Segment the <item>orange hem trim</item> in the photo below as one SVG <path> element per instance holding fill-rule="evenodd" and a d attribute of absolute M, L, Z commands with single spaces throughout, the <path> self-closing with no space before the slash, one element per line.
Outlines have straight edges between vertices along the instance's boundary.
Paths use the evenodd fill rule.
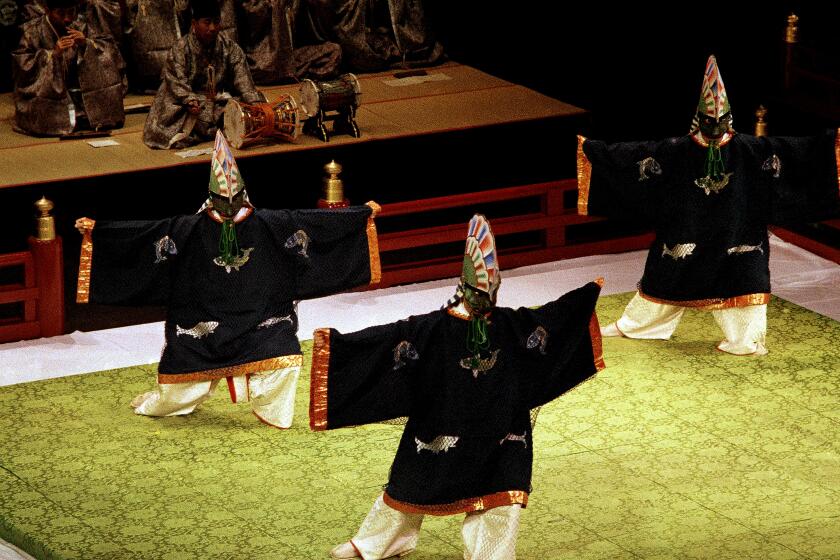
<path fill-rule="evenodd" d="M 374 201 L 370 201 L 365 204 L 372 209 L 372 214 L 368 217 L 366 230 L 368 241 L 370 272 L 370 285 L 379 284 L 381 281 L 381 267 L 378 240 L 378 236 L 374 219 L 381 210 L 381 206 Z"/>
<path fill-rule="evenodd" d="M 389 496 L 386 491 L 383 495 L 384 504 L 404 513 L 415 514 L 425 514 L 442 516 L 475 511 L 483 511 L 498 507 L 519 504 L 526 508 L 529 494 L 524 491 L 504 491 L 477 497 L 460 500 L 446 504 L 422 505 L 408 503 L 397 500 Z"/>
<path fill-rule="evenodd" d="M 328 429 L 327 409 L 328 405 L 328 379 L 330 355 L 330 329 L 322 328 L 315 330 L 313 336 L 312 364 L 310 374 L 310 408 L 309 412 L 310 422 L 310 430 L 315 431 L 320 431 Z"/>
<path fill-rule="evenodd" d="M 716 298 L 682 301 L 675 301 L 656 298 L 648 295 L 639 290 L 638 293 L 644 299 L 656 303 L 707 310 L 715 310 L 740 307 L 745 307 L 755 305 L 765 305 L 769 303 L 771 293 L 760 293 L 748 294 L 726 298 Z"/>
<path fill-rule="evenodd" d="M 593 312 L 590 321 L 589 328 L 594 360 L 594 364 L 597 372 L 602 370 L 606 367 L 603 354 L 602 337 L 600 331 L 600 327 L 597 313 Z"/>
<path fill-rule="evenodd" d="M 578 134 L 577 138 L 578 142 L 577 147 L 577 170 L 578 192 L 577 210 L 579 215 L 588 215 L 588 201 L 591 181 L 592 165 L 590 161 L 584 152 L 583 147 L 584 142 L 588 139 Z"/>
<path fill-rule="evenodd" d="M 606 367 L 603 355 L 602 337 L 601 335 L 599 321 L 596 313 L 594 310 L 590 320 L 589 329 L 593 352 L 594 364 L 596 368 L 596 372 L 600 371 Z M 603 277 L 598 277 L 593 281 L 601 288 L 603 288 L 605 281 Z"/>
<path fill-rule="evenodd" d="M 267 359 L 238 365 L 181 374 L 172 374 L 158 373 L 158 384 L 169 384 L 198 381 L 220 379 L 224 377 L 231 377 L 271 370 L 293 367 L 301 367 L 303 359 L 302 355 L 296 354 Z"/>
<path fill-rule="evenodd" d="M 835 155 L 838 180 L 838 193 L 840 196 L 840 128 L 838 128 L 836 132 L 835 141 Z"/>
<path fill-rule="evenodd" d="M 76 303 L 88 303 L 90 294 L 90 285 L 93 247 L 92 238 L 92 230 L 95 224 L 95 220 L 85 218 L 85 230 L 83 234 L 79 262 L 79 269 L 76 294 Z"/>

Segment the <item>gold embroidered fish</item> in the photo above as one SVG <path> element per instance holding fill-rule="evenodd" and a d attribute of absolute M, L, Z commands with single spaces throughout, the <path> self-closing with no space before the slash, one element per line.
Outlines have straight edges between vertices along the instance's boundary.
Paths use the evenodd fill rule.
<path fill-rule="evenodd" d="M 762 164 L 762 170 L 766 171 L 770 171 L 773 178 L 779 178 L 781 171 L 782 164 L 780 159 L 775 153 L 765 160 Z"/>
<path fill-rule="evenodd" d="M 265 328 L 273 326 L 286 321 L 293 325 L 293 320 L 290 315 L 279 317 L 271 317 L 265 320 L 258 324 L 257 328 Z"/>
<path fill-rule="evenodd" d="M 706 195 L 708 195 L 713 192 L 716 193 L 720 191 L 728 185 L 730 176 L 734 173 L 729 172 L 723 174 L 719 180 L 713 178 L 709 176 L 694 180 L 696 186 L 704 190 Z"/>
<path fill-rule="evenodd" d="M 298 254 L 308 258 L 307 252 L 310 241 L 309 237 L 304 230 L 298 230 L 285 241 L 285 248 L 292 249 L 296 247 L 300 247 Z"/>
<path fill-rule="evenodd" d="M 538 348 L 540 353 L 544 355 L 547 342 L 548 333 L 542 326 L 538 326 L 529 336 L 526 342 L 526 347 L 529 349 Z"/>
<path fill-rule="evenodd" d="M 417 453 L 419 454 L 423 450 L 428 450 L 435 454 L 442 452 L 448 452 L 449 449 L 455 447 L 457 442 L 460 438 L 457 436 L 439 435 L 433 439 L 430 443 L 426 443 L 415 437 L 415 442 L 417 446 Z"/>
<path fill-rule="evenodd" d="M 164 236 L 153 244 L 155 249 L 156 259 L 153 264 L 157 264 L 168 259 L 166 254 L 173 255 L 177 254 L 177 249 L 173 240 L 168 236 Z"/>
<path fill-rule="evenodd" d="M 736 254 L 740 254 L 757 251 L 763 255 L 762 243 L 757 245 L 741 245 L 732 247 L 727 250 L 727 254 L 731 255 Z"/>
<path fill-rule="evenodd" d="M 394 364 L 393 369 L 396 370 L 405 365 L 407 363 L 402 358 L 413 360 L 419 359 L 419 355 L 412 343 L 404 340 L 399 343 L 393 350 Z"/>
<path fill-rule="evenodd" d="M 668 248 L 667 244 L 663 244 L 662 258 L 667 255 L 671 257 L 675 260 L 689 256 L 693 254 L 693 250 L 698 246 L 694 243 L 676 244 L 672 248 Z"/>
<path fill-rule="evenodd" d="M 235 257 L 229 262 L 224 262 L 221 257 L 215 257 L 213 262 L 220 267 L 224 267 L 227 273 L 230 273 L 231 269 L 238 271 L 240 267 L 247 263 L 250 254 L 255 248 L 245 248 L 239 256 Z"/>
<path fill-rule="evenodd" d="M 650 179 L 652 175 L 662 175 L 661 165 L 652 157 L 648 157 L 636 163 L 639 165 L 639 175 L 640 173 L 639 182 Z"/>
<path fill-rule="evenodd" d="M 497 359 L 497 356 L 500 351 L 499 348 L 491 353 L 491 357 L 485 358 L 471 356 L 461 359 L 459 363 L 462 368 L 472 371 L 474 379 L 478 377 L 479 373 L 485 373 L 494 367 Z"/>
<path fill-rule="evenodd" d="M 508 433 L 501 441 L 500 439 L 499 445 L 503 445 L 505 441 L 509 441 L 520 442 L 527 448 L 527 443 L 526 436 L 527 432 L 523 432 L 523 435 L 512 434 L 514 433 Z"/>
<path fill-rule="evenodd" d="M 194 327 L 187 329 L 176 324 L 176 336 L 187 335 L 197 339 L 200 339 L 213 333 L 220 323 L 216 321 L 209 321 L 205 322 L 199 322 Z"/>

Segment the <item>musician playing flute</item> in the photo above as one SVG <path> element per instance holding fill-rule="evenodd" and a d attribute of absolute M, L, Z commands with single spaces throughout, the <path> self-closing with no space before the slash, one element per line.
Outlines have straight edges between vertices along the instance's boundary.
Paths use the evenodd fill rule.
<path fill-rule="evenodd" d="M 13 54 L 13 70 L 15 86 L 15 126 L 23 133 L 40 136 L 64 136 L 86 129 L 101 130 L 121 127 L 124 122 L 123 98 L 124 88 L 121 72 L 121 59 L 113 37 L 87 25 L 78 16 L 79 6 L 78 0 L 47 0 L 44 14 L 32 18 L 23 25 L 23 32 L 19 45 Z"/>

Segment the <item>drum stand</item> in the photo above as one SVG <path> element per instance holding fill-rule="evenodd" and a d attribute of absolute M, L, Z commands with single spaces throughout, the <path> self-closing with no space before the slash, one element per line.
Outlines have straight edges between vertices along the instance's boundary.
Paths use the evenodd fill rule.
<path fill-rule="evenodd" d="M 358 125 L 355 121 L 355 106 L 350 105 L 338 109 L 335 113 L 325 114 L 324 109 L 319 109 L 316 115 L 307 119 L 304 123 L 304 132 L 320 138 L 324 142 L 329 142 L 330 136 L 340 134 L 347 134 L 356 138 L 361 137 Z M 332 132 L 331 135 L 324 124 L 328 121 L 333 121 Z"/>

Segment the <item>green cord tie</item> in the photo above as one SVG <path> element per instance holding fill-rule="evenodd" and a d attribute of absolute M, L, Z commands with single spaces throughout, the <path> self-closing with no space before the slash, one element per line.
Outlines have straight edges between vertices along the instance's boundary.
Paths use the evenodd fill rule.
<path fill-rule="evenodd" d="M 485 350 L 489 347 L 488 326 L 487 320 L 483 315 L 475 314 L 471 319 L 468 328 L 466 345 L 468 350 L 473 354 L 473 360 L 475 361 L 479 358 L 481 350 Z"/>
<path fill-rule="evenodd" d="M 231 264 L 239 254 L 239 249 L 236 235 L 234 222 L 230 219 L 224 219 L 222 226 L 222 232 L 219 244 L 220 258 L 224 264 Z"/>
<path fill-rule="evenodd" d="M 706 176 L 718 180 L 724 175 L 724 166 L 719 145 L 715 142 L 709 144 L 706 156 L 705 171 Z"/>

